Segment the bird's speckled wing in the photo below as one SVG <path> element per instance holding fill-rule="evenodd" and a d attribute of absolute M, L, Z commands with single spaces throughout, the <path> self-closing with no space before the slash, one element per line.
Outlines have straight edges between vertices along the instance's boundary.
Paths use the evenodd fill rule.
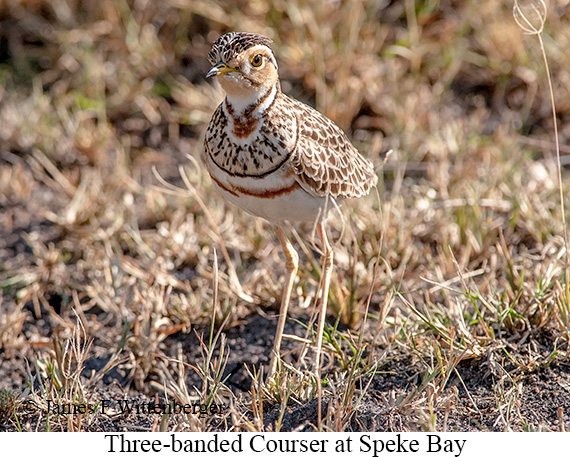
<path fill-rule="evenodd" d="M 314 109 L 296 100 L 284 96 L 283 104 L 288 104 L 297 115 L 298 129 L 297 145 L 291 157 L 290 162 L 296 173 L 299 184 L 308 192 L 317 196 L 330 196 L 334 198 L 356 198 L 368 194 L 371 188 L 377 184 L 377 177 L 372 163 L 365 159 L 350 142 L 345 133 L 333 122 Z"/>

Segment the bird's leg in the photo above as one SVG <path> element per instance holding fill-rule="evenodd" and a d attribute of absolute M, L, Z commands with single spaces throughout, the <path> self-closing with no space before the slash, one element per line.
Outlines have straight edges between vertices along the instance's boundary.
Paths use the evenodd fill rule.
<path fill-rule="evenodd" d="M 320 300 L 319 318 L 317 330 L 317 340 L 315 362 L 315 373 L 320 374 L 320 368 L 322 348 L 322 341 L 327 308 L 328 296 L 333 265 L 333 251 L 328 241 L 325 228 L 322 223 L 317 225 L 318 233 L 322 242 L 323 251 L 322 286 Z"/>
<path fill-rule="evenodd" d="M 276 225 L 274 229 L 283 247 L 286 258 L 286 266 L 287 274 L 284 285 L 284 289 L 282 295 L 280 311 L 275 338 L 268 375 L 270 378 L 275 372 L 280 355 L 280 348 L 286 320 L 289 303 L 294 282 L 298 267 L 299 257 L 297 253 L 281 227 Z"/>
<path fill-rule="evenodd" d="M 323 223 L 318 223 L 317 229 L 322 242 L 323 253 L 322 284 L 317 332 L 317 343 L 314 368 L 316 377 L 317 387 L 318 404 L 317 408 L 318 420 L 317 425 L 320 430 L 322 417 L 321 404 L 322 399 L 321 382 L 321 363 L 322 343 L 327 306 L 330 283 L 333 265 L 333 260 L 334 256 L 333 251 L 328 241 L 325 228 Z"/>

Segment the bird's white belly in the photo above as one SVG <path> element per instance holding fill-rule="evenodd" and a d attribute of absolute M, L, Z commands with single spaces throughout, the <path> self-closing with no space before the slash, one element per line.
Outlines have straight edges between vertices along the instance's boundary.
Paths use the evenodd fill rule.
<path fill-rule="evenodd" d="M 312 197 L 301 188 L 297 188 L 285 195 L 279 195 L 274 197 L 262 199 L 256 196 L 242 195 L 237 196 L 216 185 L 218 189 L 228 200 L 249 213 L 263 218 L 271 222 L 277 222 L 285 220 L 294 221 L 315 221 L 322 215 L 325 209 L 324 204 L 325 199 Z"/>
<path fill-rule="evenodd" d="M 232 176 L 219 169 L 214 163 L 207 159 L 208 170 L 217 189 L 225 198 L 237 206 L 253 215 L 261 217 L 271 222 L 276 223 L 286 220 L 293 221 L 306 221 L 311 222 L 322 220 L 324 214 L 334 207 L 334 202 L 330 199 L 315 196 L 308 193 L 296 182 L 294 171 L 290 167 L 285 166 L 265 177 L 250 177 Z"/>

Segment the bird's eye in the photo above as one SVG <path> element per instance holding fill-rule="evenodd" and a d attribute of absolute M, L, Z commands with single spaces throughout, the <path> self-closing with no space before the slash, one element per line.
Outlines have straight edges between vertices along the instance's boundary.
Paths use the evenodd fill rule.
<path fill-rule="evenodd" d="M 262 65 L 263 61 L 263 55 L 261 54 L 256 54 L 251 60 L 250 62 L 253 67 L 259 67 Z"/>

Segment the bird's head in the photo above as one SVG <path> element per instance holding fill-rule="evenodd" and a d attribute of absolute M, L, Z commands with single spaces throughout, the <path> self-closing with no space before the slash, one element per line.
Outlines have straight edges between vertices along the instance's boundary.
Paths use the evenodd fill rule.
<path fill-rule="evenodd" d="M 252 33 L 230 32 L 220 37 L 213 44 L 208 56 L 208 60 L 213 65 L 207 73 L 205 77 L 218 77 L 220 84 L 230 97 L 255 100 L 262 94 L 266 93 L 278 80 L 278 68 L 276 60 L 270 45 L 271 40 L 264 36 Z"/>

